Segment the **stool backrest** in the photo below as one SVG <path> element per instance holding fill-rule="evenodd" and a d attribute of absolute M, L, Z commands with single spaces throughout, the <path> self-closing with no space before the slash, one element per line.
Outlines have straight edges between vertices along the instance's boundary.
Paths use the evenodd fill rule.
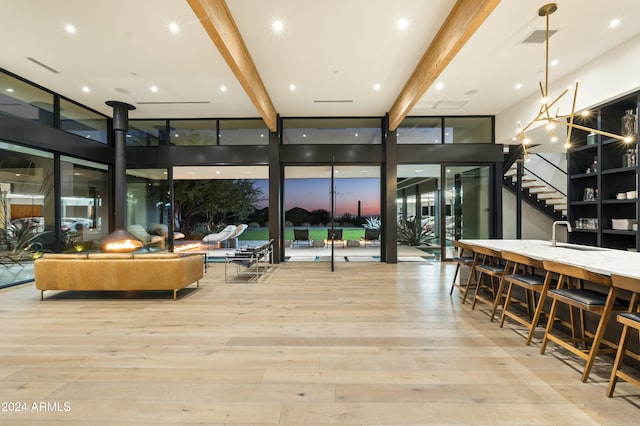
<path fill-rule="evenodd" d="M 640 293 L 640 279 L 614 274 L 611 275 L 612 285 L 615 287 L 635 293 Z"/>
<path fill-rule="evenodd" d="M 496 258 L 501 258 L 501 251 L 497 250 L 494 250 L 486 247 L 478 246 L 473 246 L 473 251 L 484 255 Z"/>
<path fill-rule="evenodd" d="M 587 270 L 581 267 L 570 265 L 564 263 L 552 261 L 544 260 L 543 265 L 545 270 L 569 277 L 581 279 L 603 285 L 611 286 L 611 277 L 595 273 Z"/>
<path fill-rule="evenodd" d="M 529 266 L 540 269 L 544 269 L 543 262 L 540 260 L 534 259 L 525 255 L 518 253 L 506 251 L 502 251 L 501 255 L 503 259 L 517 264 Z"/>
<path fill-rule="evenodd" d="M 469 244 L 467 244 L 457 240 L 451 240 L 451 244 L 455 247 L 459 249 L 458 252 L 461 256 L 465 251 L 471 254 L 473 253 L 473 246 Z"/>

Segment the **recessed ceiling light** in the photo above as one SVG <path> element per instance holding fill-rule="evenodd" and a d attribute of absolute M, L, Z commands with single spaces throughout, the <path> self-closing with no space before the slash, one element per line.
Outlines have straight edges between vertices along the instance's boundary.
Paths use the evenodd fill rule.
<path fill-rule="evenodd" d="M 436 89 L 438 90 L 442 90 L 444 88 L 444 84 L 441 82 L 437 82 L 435 86 Z"/>
<path fill-rule="evenodd" d="M 370 171 L 366 170 L 360 170 L 360 173 L 367 173 Z"/>
<path fill-rule="evenodd" d="M 279 33 L 283 31 L 284 27 L 283 21 L 277 19 L 273 21 L 272 25 L 272 29 L 277 33 Z"/>
<path fill-rule="evenodd" d="M 398 30 L 403 31 L 407 29 L 409 25 L 409 23 L 408 19 L 403 17 L 398 20 L 396 25 L 397 25 Z"/>
<path fill-rule="evenodd" d="M 557 63 L 559 63 L 557 59 L 555 59 L 551 61 L 551 66 L 555 66 L 559 64 Z"/>
<path fill-rule="evenodd" d="M 158 92 L 158 87 L 154 85 L 153 84 L 150 88 L 151 92 L 156 93 Z"/>
<path fill-rule="evenodd" d="M 521 89 L 523 85 L 521 84 L 523 83 L 516 83 L 515 86 L 516 89 Z"/>
<path fill-rule="evenodd" d="M 260 134 L 260 137 L 263 138 L 264 138 L 265 135 L 264 134 Z"/>
<path fill-rule="evenodd" d="M 88 93 L 90 92 L 90 88 L 86 86 L 84 86 L 83 85 L 82 90 L 84 93 Z"/>
<path fill-rule="evenodd" d="M 414 172 L 419 173 L 424 172 L 424 170 L 422 169 L 417 169 L 415 170 L 414 171 Z"/>
<path fill-rule="evenodd" d="M 221 173 L 218 169 L 216 172 L 216 175 L 219 175 Z"/>
<path fill-rule="evenodd" d="M 14 91 L 15 90 L 11 88 L 7 88 L 6 91 L 10 93 L 13 93 Z"/>
<path fill-rule="evenodd" d="M 354 133 L 356 134 L 353 136 L 358 137 L 358 133 Z"/>
<path fill-rule="evenodd" d="M 451 169 L 446 169 L 446 172 L 449 173 L 451 172 Z"/>
<path fill-rule="evenodd" d="M 66 24 L 68 25 L 65 25 L 65 31 L 70 34 L 74 34 L 76 33 L 76 29 L 74 25 L 70 24 Z"/>
<path fill-rule="evenodd" d="M 174 22 L 171 22 L 168 27 L 170 31 L 171 32 L 175 34 L 180 32 L 180 28 L 178 24 Z"/>
<path fill-rule="evenodd" d="M 612 28 L 616 28 L 620 25 L 621 21 L 620 19 L 616 18 L 612 20 L 611 20 L 609 24 L 609 27 Z"/>
<path fill-rule="evenodd" d="M 375 91 L 379 91 L 381 89 L 381 85 L 379 83 L 375 83 L 373 86 L 373 88 Z"/>
<path fill-rule="evenodd" d="M 308 136 L 306 134 L 302 134 L 302 137 L 305 138 Z"/>
<path fill-rule="evenodd" d="M 221 85 L 220 87 L 220 91 L 225 92 L 227 91 L 227 86 L 225 85 Z"/>
<path fill-rule="evenodd" d="M 291 91 L 295 91 L 296 89 L 296 85 L 294 84 L 290 84 L 289 86 L 289 90 Z"/>
<path fill-rule="evenodd" d="M 188 171 L 187 174 L 190 175 L 195 175 L 198 174 L 194 171 Z"/>

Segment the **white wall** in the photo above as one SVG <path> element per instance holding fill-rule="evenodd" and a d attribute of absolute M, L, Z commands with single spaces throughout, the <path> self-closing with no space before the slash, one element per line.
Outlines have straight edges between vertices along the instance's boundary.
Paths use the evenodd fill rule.
<path fill-rule="evenodd" d="M 551 240 L 553 219 L 550 218 L 525 202 L 522 203 L 522 239 L 532 239 Z M 502 190 L 503 204 L 503 239 L 516 239 L 516 199 L 515 194 L 505 189 Z M 558 226 L 557 231 L 557 240 L 561 242 L 567 242 L 567 237 L 566 227 Z"/>
<path fill-rule="evenodd" d="M 562 193 L 567 194 L 567 174 L 562 171 L 567 171 L 566 153 L 544 152 L 539 154 L 547 160 L 546 162 L 538 156 L 531 154 L 528 161 L 524 163 L 524 167 L 532 172 Z M 532 175 L 531 177 L 537 177 Z"/>

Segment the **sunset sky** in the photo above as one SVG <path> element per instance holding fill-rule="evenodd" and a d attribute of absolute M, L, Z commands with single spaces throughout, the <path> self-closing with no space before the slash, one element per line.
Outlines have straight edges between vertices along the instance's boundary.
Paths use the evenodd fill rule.
<path fill-rule="evenodd" d="M 380 216 L 380 178 L 344 178 L 334 180 L 336 191 L 336 216 L 341 216 L 347 212 L 357 216 L 358 201 L 361 201 L 361 216 Z M 295 207 L 303 208 L 309 211 L 320 209 L 330 210 L 330 179 L 285 179 L 284 206 L 285 211 Z M 255 180 L 255 186 L 261 189 L 266 199 L 268 195 L 268 180 Z M 259 206 L 264 208 L 267 204 L 266 201 Z"/>

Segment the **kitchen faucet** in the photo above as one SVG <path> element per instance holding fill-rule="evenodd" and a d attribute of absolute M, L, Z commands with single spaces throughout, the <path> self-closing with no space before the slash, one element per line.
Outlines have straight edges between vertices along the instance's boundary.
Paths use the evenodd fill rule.
<path fill-rule="evenodd" d="M 568 232 L 572 232 L 572 228 L 570 222 L 568 221 L 554 221 L 552 227 L 552 247 L 556 247 L 556 225 L 565 225 L 567 226 Z"/>

